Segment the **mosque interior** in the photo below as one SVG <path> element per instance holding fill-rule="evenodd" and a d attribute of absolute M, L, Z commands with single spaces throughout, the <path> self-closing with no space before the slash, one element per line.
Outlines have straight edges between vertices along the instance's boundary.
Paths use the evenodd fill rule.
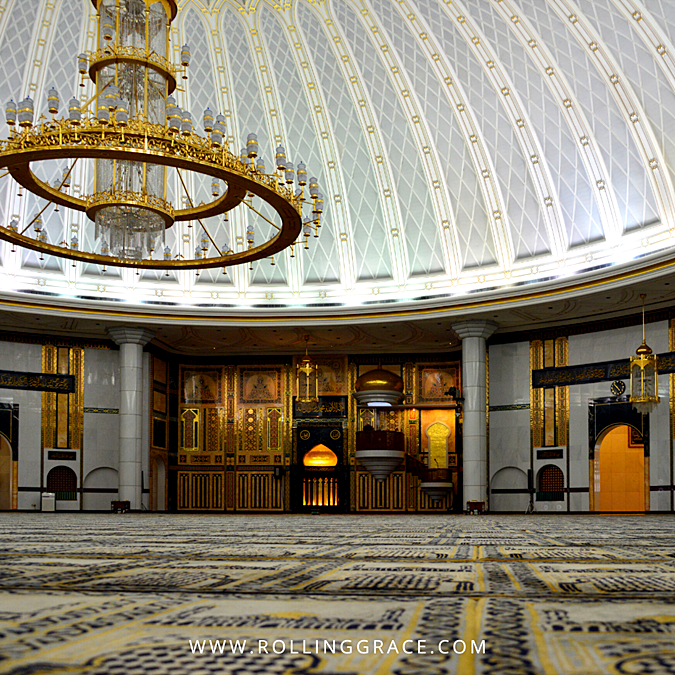
<path fill-rule="evenodd" d="M 675 673 L 673 571 L 675 503 L 675 0 L 0 0 L 0 100 L 7 126 L 0 140 L 0 673 L 312 673 L 334 675 L 465 673 Z M 367 644 L 368 653 L 318 650 L 295 654 L 289 645 L 312 639 Z M 229 639 L 255 644 L 249 653 L 194 651 L 190 641 Z M 395 643 L 388 653 L 373 652 L 376 639 Z"/>

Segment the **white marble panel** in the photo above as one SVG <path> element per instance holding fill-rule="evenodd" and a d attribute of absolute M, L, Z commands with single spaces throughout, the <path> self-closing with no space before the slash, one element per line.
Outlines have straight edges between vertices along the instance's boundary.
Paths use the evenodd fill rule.
<path fill-rule="evenodd" d="M 503 411 L 491 412 L 489 420 L 490 426 L 489 440 L 490 444 L 490 471 L 492 475 L 504 467 L 517 467 L 526 472 L 530 465 L 530 410 L 514 410 L 512 411 Z"/>
<path fill-rule="evenodd" d="M 119 414 L 84 413 L 84 447 L 83 458 L 85 475 L 101 466 L 117 468 L 119 460 Z"/>
<path fill-rule="evenodd" d="M 573 512 L 587 512 L 589 509 L 589 495 L 587 491 L 583 493 L 574 493 L 570 494 L 570 510 Z"/>
<path fill-rule="evenodd" d="M 119 408 L 120 402 L 119 396 L 120 386 L 119 363 L 119 350 L 85 349 L 84 354 L 84 406 L 91 408 Z"/>
<path fill-rule="evenodd" d="M 18 495 L 17 506 L 18 510 L 25 510 L 40 511 L 41 503 L 41 493 L 38 491 L 33 491 L 29 492 L 19 492 Z"/>
<path fill-rule="evenodd" d="M 83 485 L 86 491 L 83 494 L 83 510 L 110 510 L 110 501 L 118 499 L 118 473 L 115 468 L 108 466 L 101 466 L 85 474 Z M 100 493 L 95 491 L 100 489 Z"/>
<path fill-rule="evenodd" d="M 650 499 L 650 511 L 671 511 L 670 502 L 670 491 L 659 491 L 655 490 L 651 492 Z"/>
<path fill-rule="evenodd" d="M 605 396 L 609 395 L 608 383 L 600 383 L 596 385 L 585 385 L 573 386 L 569 388 L 570 407 L 569 414 L 569 439 L 568 448 L 570 464 L 569 475 L 569 486 L 573 488 L 581 487 L 588 488 L 589 482 L 588 414 L 589 406 L 588 401 L 594 397 L 594 392 L 602 389 L 602 393 L 595 394 L 595 396 Z M 571 500 L 571 509 L 575 511 L 573 501 Z"/>
<path fill-rule="evenodd" d="M 530 383 L 529 342 L 520 342 L 518 343 L 493 345 L 489 347 L 489 401 L 491 406 L 498 406 L 530 403 Z"/>
<path fill-rule="evenodd" d="M 642 340 L 642 326 L 633 326 L 617 329 L 569 336 L 569 365 L 576 365 L 627 358 L 635 353 Z M 668 346 L 668 325 L 667 321 L 646 324 L 646 341 L 656 354 L 669 351 Z M 604 387 L 604 391 L 608 391 L 610 383 L 601 383 Z"/>
<path fill-rule="evenodd" d="M 0 342 L 0 369 L 27 372 L 42 372 L 42 346 L 38 344 L 31 344 L 8 342 Z"/>
<path fill-rule="evenodd" d="M 650 486 L 654 488 L 671 484 L 671 451 L 669 396 L 669 376 L 662 376 L 659 383 L 661 402 L 650 416 Z M 652 491 L 650 501 L 650 511 L 670 510 L 670 495 L 662 492 Z"/>

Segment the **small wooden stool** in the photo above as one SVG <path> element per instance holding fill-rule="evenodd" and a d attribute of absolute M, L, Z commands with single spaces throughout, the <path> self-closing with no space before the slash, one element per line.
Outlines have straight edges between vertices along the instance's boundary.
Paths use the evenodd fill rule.
<path fill-rule="evenodd" d="M 123 500 L 112 500 L 111 503 L 111 511 L 114 513 L 122 512 L 120 513 L 128 513 L 130 510 L 130 501 L 126 500 L 122 501 Z"/>

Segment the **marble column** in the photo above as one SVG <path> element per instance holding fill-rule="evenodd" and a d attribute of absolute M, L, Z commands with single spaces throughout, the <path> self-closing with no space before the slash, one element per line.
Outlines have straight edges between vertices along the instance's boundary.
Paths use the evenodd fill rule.
<path fill-rule="evenodd" d="M 119 458 L 119 500 L 129 500 L 131 510 L 140 510 L 142 502 L 142 450 L 143 348 L 154 336 L 153 332 L 144 328 L 128 327 L 112 327 L 107 330 L 109 335 L 120 347 L 120 409 L 119 420 L 120 424 L 119 441 L 120 445 Z"/>
<path fill-rule="evenodd" d="M 472 320 L 459 322 L 452 325 L 452 329 L 462 341 L 462 393 L 464 398 L 463 411 L 463 497 L 465 506 L 467 501 L 483 501 L 488 507 L 487 482 L 487 435 L 486 412 L 487 388 L 486 365 L 486 340 L 497 328 L 496 324 L 490 321 Z"/>

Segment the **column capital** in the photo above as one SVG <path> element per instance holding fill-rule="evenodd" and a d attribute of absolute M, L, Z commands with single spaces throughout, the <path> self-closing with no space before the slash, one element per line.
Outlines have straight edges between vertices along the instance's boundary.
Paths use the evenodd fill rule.
<path fill-rule="evenodd" d="M 498 328 L 498 324 L 487 320 L 467 320 L 451 324 L 452 329 L 460 339 L 479 337 L 486 339 L 490 337 Z"/>
<path fill-rule="evenodd" d="M 108 334 L 113 341 L 118 345 L 127 344 L 136 344 L 144 346 L 154 338 L 155 334 L 154 332 L 145 328 L 122 326 L 114 326 L 107 329 Z"/>

